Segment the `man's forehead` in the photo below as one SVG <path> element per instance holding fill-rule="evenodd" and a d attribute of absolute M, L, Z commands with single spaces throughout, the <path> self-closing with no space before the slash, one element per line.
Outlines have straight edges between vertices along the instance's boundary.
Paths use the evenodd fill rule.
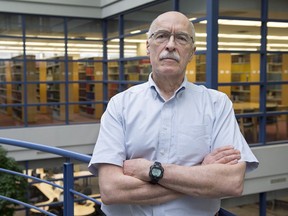
<path fill-rule="evenodd" d="M 152 28 L 152 31 L 164 30 L 176 32 L 190 32 L 189 24 L 188 24 L 185 22 L 178 22 L 172 19 L 168 19 L 164 20 L 161 19 L 156 21 Z"/>

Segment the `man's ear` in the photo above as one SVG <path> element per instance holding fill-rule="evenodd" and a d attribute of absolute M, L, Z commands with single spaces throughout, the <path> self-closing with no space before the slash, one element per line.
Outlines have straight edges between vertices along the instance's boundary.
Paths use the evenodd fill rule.
<path fill-rule="evenodd" d="M 150 45 L 148 41 L 146 41 L 146 52 L 148 56 L 150 53 Z"/>
<path fill-rule="evenodd" d="M 196 50 L 196 46 L 194 46 L 193 49 L 190 54 L 189 63 L 191 61 L 194 55 Z"/>

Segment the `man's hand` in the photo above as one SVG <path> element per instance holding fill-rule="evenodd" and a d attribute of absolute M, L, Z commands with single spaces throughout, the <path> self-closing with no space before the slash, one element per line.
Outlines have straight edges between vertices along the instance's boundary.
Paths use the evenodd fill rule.
<path fill-rule="evenodd" d="M 229 165 L 237 164 L 240 159 L 241 159 L 241 155 L 239 150 L 233 148 L 235 147 L 232 146 L 223 146 L 225 147 L 221 147 L 217 148 L 210 153 L 211 154 L 206 155 L 204 159 L 201 164 L 201 165 L 214 164 L 231 164 Z"/>
<path fill-rule="evenodd" d="M 154 162 L 141 158 L 137 158 L 139 159 L 132 159 L 124 161 L 123 167 L 123 171 L 124 175 L 126 175 L 134 177 L 139 179 L 143 181 L 150 181 L 150 179 L 148 173 L 150 167 L 153 163 Z"/>

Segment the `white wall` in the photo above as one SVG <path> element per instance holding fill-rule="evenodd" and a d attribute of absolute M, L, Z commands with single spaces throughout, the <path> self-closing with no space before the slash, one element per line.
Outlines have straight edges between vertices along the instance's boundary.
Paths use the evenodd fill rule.
<path fill-rule="evenodd" d="M 93 149 L 98 135 L 99 128 L 99 124 L 82 124 L 80 125 L 60 126 L 38 127 L 10 129 L 4 129 L 0 130 L 0 137 L 14 139 L 51 146 L 73 151 L 80 153 L 87 154 L 92 154 Z M 46 159 L 57 157 L 57 156 L 46 153 L 41 152 L 34 150 L 25 149 L 18 147 L 5 145 L 1 145 L 8 151 L 8 156 L 15 158 L 15 160 L 20 161 Z"/>
<path fill-rule="evenodd" d="M 288 144 L 280 144 L 278 145 L 272 145 L 252 148 L 253 151 L 260 163 L 259 167 L 254 171 L 246 175 L 246 179 L 245 183 L 244 194 L 248 194 L 257 193 L 265 191 L 270 191 L 288 188 Z"/>

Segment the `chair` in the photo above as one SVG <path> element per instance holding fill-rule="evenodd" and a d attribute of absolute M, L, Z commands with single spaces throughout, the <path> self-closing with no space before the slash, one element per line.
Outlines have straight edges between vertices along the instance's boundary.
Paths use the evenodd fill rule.
<path fill-rule="evenodd" d="M 268 115 L 270 116 L 266 116 L 266 125 L 274 125 L 275 127 L 275 133 L 276 131 L 275 135 L 276 139 L 278 138 L 279 131 L 278 122 L 278 116 L 276 115 Z M 266 108 L 266 112 L 273 112 L 277 111 L 277 105 L 273 106 L 267 106 Z"/>
<path fill-rule="evenodd" d="M 246 138 L 248 130 L 251 134 L 252 132 L 253 141 L 257 141 L 257 134 L 258 136 L 257 127 L 257 118 L 255 117 L 241 117 L 238 121 L 240 129 L 244 137 Z M 253 113 L 254 111 L 254 109 L 250 109 L 246 108 L 240 111 L 240 114 L 249 113 Z"/>

